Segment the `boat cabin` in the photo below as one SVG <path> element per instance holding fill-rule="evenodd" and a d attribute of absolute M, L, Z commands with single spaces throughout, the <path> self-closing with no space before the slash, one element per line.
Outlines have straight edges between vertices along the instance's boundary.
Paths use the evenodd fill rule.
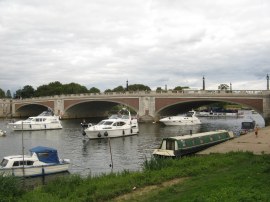
<path fill-rule="evenodd" d="M 154 156 L 173 157 L 179 157 L 191 154 L 193 154 L 209 147 L 220 143 L 228 140 L 234 137 L 233 133 L 225 130 L 220 130 L 216 131 L 213 131 L 201 133 L 185 135 L 183 136 L 170 137 L 166 138 L 163 139 L 159 149 L 156 149 L 153 153 Z"/>

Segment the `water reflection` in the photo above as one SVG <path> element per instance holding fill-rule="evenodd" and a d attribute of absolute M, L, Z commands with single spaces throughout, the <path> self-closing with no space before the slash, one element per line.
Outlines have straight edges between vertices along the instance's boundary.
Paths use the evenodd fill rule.
<path fill-rule="evenodd" d="M 39 145 L 57 148 L 60 158 L 67 158 L 71 160 L 70 173 L 77 173 L 85 176 L 90 174 L 95 175 L 102 173 L 107 173 L 112 171 L 110 164 L 112 165 L 111 156 L 114 164 L 113 172 L 125 170 L 140 170 L 143 162 L 146 158 L 150 158 L 153 150 L 158 147 L 163 137 L 167 137 L 192 133 L 202 132 L 219 129 L 231 130 L 238 134 L 241 126 L 241 122 L 255 120 L 260 127 L 264 127 L 264 121 L 259 114 L 253 114 L 249 111 L 245 111 L 245 118 L 223 118 L 219 119 L 208 118 L 204 117 L 200 118 L 202 124 L 194 126 L 167 126 L 157 123 L 139 123 L 140 132 L 138 135 L 121 138 L 116 138 L 110 139 L 111 147 L 111 153 L 108 139 L 94 140 L 90 140 L 86 137 L 82 135 L 81 131 L 80 120 L 62 120 L 63 130 L 39 131 L 23 131 L 24 140 L 25 154 L 31 148 Z M 4 120 L 0 120 L 0 128 L 7 131 L 6 137 L 0 137 L 0 157 L 15 154 L 22 154 L 22 149 L 21 140 L 22 132 L 18 131 L 13 131 L 7 127 L 7 122 Z"/>

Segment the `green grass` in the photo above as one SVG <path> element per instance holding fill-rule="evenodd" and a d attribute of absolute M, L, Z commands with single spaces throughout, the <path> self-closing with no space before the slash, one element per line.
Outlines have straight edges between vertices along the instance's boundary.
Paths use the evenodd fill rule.
<path fill-rule="evenodd" d="M 71 175 L 67 177 L 59 178 L 45 185 L 29 191 L 24 192 L 19 190 L 15 190 L 15 195 L 9 192 L 11 200 L 2 200 L 5 201 L 65 201 L 112 201 L 113 198 L 120 196 L 126 193 L 132 192 L 133 187 L 142 188 L 150 185 L 161 184 L 162 182 L 177 178 L 188 177 L 184 182 L 168 187 L 163 187 L 145 194 L 141 197 L 131 198 L 130 201 L 228 201 L 270 201 L 270 194 L 269 190 L 270 184 L 270 155 L 264 155 L 256 156 L 251 153 L 247 153 L 237 152 L 239 153 L 218 154 L 196 157 L 188 157 L 180 159 L 162 159 L 158 160 L 152 159 L 144 163 L 143 171 L 139 172 L 132 172 L 126 171 L 119 173 L 115 173 L 93 177 L 82 178 L 76 175 Z M 0 184 L 0 194 L 1 190 L 2 184 Z"/>

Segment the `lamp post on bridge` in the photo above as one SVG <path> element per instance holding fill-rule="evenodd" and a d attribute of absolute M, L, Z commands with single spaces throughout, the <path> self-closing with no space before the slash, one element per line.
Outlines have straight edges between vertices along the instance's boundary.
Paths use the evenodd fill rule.
<path fill-rule="evenodd" d="M 203 89 L 201 90 L 205 90 L 205 77 L 203 75 Z"/>
<path fill-rule="evenodd" d="M 267 79 L 267 90 L 269 90 L 269 77 L 268 73 L 266 77 Z"/>
<path fill-rule="evenodd" d="M 130 90 L 128 88 L 128 79 L 126 82 L 126 91 Z"/>

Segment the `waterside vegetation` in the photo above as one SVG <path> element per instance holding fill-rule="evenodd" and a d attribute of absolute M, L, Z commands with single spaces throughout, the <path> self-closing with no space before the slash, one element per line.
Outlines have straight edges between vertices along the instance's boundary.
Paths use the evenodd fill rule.
<path fill-rule="evenodd" d="M 270 197 L 269 186 L 270 188 L 270 154 L 255 155 L 251 153 L 237 152 L 236 153 L 220 154 L 213 154 L 205 156 L 199 156 L 187 157 L 180 159 L 153 159 L 145 161 L 141 171 L 134 172 L 128 171 L 124 171 L 120 173 L 113 173 L 96 176 L 81 177 L 77 175 L 59 178 L 45 185 L 37 187 L 31 190 L 26 190 L 17 186 L 18 180 L 13 178 L 8 178 L 0 176 L 0 201 L 102 201 L 200 201 L 268 201 Z M 177 183 L 169 183 L 164 186 L 163 182 L 168 182 L 173 181 Z M 147 189 L 147 187 L 155 185 L 155 189 Z M 136 194 L 137 190 L 144 194 Z M 175 181 L 175 179 L 185 179 L 183 180 Z"/>

